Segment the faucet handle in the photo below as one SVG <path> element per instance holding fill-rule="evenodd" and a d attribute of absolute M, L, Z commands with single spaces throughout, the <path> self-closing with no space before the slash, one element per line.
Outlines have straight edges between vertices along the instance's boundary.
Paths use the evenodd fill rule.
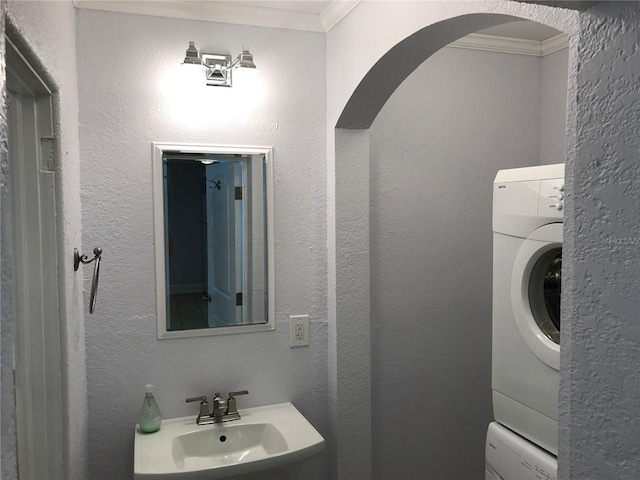
<path fill-rule="evenodd" d="M 245 395 L 249 394 L 248 390 L 243 390 L 241 391 L 233 392 L 229 392 L 229 397 L 234 397 L 240 395 Z"/>
<path fill-rule="evenodd" d="M 247 390 L 241 390 L 243 391 L 231 392 L 229 393 L 229 397 L 227 402 L 228 406 L 228 415 L 237 416 L 237 418 L 240 418 L 239 414 L 238 416 L 236 401 L 234 397 L 238 395 L 245 395 L 249 393 Z"/>
<path fill-rule="evenodd" d="M 198 397 L 187 398 L 185 403 L 189 403 L 198 401 L 203 402 L 207 402 L 207 396 L 200 396 Z"/>
<path fill-rule="evenodd" d="M 207 398 L 207 396 L 202 396 L 198 397 L 186 398 L 186 403 L 188 403 L 200 401 L 200 410 L 197 421 L 199 424 L 201 417 L 206 417 L 210 416 L 209 408 Z"/>

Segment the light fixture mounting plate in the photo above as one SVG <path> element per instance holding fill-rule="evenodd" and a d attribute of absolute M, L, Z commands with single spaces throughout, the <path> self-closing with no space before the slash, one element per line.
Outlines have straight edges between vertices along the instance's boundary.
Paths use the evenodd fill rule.
<path fill-rule="evenodd" d="M 206 82 L 208 86 L 220 86 L 231 87 L 232 83 L 230 64 L 231 64 L 231 55 L 210 54 L 204 53 L 201 55 L 203 64 L 207 66 L 205 70 Z"/>

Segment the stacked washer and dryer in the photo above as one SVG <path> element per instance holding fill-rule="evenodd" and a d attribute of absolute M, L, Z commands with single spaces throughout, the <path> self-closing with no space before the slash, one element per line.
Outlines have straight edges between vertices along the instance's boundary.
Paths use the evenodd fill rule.
<path fill-rule="evenodd" d="M 493 289 L 492 390 L 495 422 L 489 425 L 486 443 L 486 480 L 519 480 L 538 479 L 555 480 L 557 467 L 560 312 L 563 212 L 564 200 L 564 164 L 500 170 L 493 185 Z"/>

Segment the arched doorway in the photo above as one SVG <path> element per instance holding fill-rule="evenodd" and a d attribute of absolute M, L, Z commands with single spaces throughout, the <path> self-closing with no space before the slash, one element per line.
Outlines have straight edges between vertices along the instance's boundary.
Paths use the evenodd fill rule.
<path fill-rule="evenodd" d="M 369 128 L 382 107 L 398 86 L 419 65 L 445 45 L 463 36 L 483 28 L 521 19 L 531 19 L 544 23 L 545 7 L 502 5 L 503 11 L 470 12 L 473 8 L 482 9 L 488 7 L 476 5 L 467 7 L 467 11 L 435 22 L 412 33 L 385 51 L 365 73 L 336 117 L 335 130 L 329 132 L 329 146 L 335 139 L 335 158 L 329 158 L 330 180 L 333 170 L 335 185 L 335 218 L 329 217 L 330 265 L 335 262 L 335 277 L 330 279 L 330 289 L 335 288 L 335 304 L 331 306 L 331 295 L 329 310 L 335 312 L 335 346 L 335 366 L 335 386 L 337 407 L 334 416 L 338 441 L 337 454 L 338 478 L 371 478 L 371 472 L 362 470 L 371 463 L 371 417 L 385 414 L 385 409 L 403 409 L 403 400 L 394 396 L 394 392 L 371 391 L 371 334 L 370 233 L 369 191 L 371 184 L 369 168 Z M 573 12 L 567 12 L 564 33 L 573 34 Z M 373 409 L 373 396 L 388 400 L 376 403 L 387 407 Z M 429 412 L 406 411 L 407 415 L 425 415 Z M 397 432 L 399 442 L 402 438 L 402 432 Z M 333 109 L 330 98 L 329 113 Z M 559 29 L 558 22 L 552 24 Z M 357 400 L 353 398 L 357 390 Z"/>

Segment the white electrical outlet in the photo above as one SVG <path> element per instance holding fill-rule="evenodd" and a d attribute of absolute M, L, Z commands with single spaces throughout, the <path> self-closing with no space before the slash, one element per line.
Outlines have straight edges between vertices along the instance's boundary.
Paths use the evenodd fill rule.
<path fill-rule="evenodd" d="M 295 316 L 290 316 L 290 347 L 309 346 L 309 315 L 297 315 Z"/>

